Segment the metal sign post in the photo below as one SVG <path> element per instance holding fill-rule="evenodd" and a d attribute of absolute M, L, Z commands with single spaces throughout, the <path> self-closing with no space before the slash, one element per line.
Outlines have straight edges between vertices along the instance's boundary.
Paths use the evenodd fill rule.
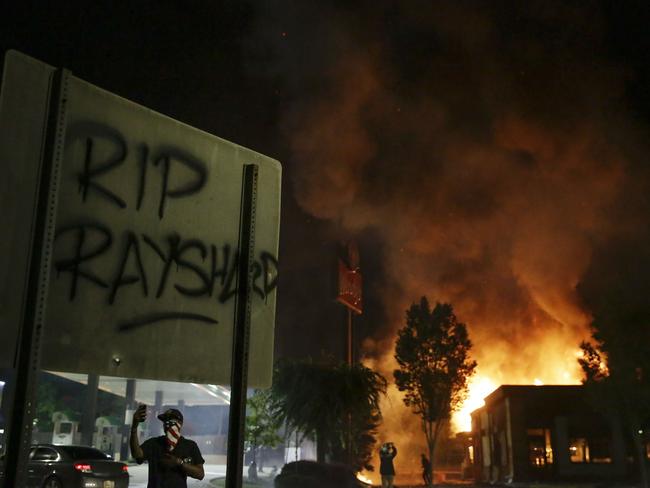
<path fill-rule="evenodd" d="M 13 408 L 8 436 L 5 464 L 4 487 L 26 486 L 27 461 L 29 453 L 35 406 L 35 394 L 39 367 L 42 333 L 45 320 L 45 311 L 47 299 L 52 245 L 54 237 L 55 217 L 58 179 L 62 157 L 65 125 L 66 83 L 69 74 L 63 70 L 58 70 L 53 73 L 49 98 L 50 102 L 47 125 L 40 170 L 36 211 L 34 218 L 34 231 L 32 243 L 23 319 L 21 326 L 15 365 Z"/>
<path fill-rule="evenodd" d="M 246 402 L 250 333 L 253 252 L 254 248 L 256 202 L 258 169 L 257 165 L 244 165 L 240 227 L 237 298 L 236 302 L 236 314 L 234 326 L 231 374 L 231 398 L 228 441 L 226 483 L 226 488 L 241 488 L 242 482 Z"/>

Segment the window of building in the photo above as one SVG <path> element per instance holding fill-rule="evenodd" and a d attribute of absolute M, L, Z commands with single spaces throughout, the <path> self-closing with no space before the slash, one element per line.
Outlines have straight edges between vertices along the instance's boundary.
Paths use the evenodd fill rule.
<path fill-rule="evenodd" d="M 602 437 L 595 437 L 589 439 L 590 457 L 592 463 L 611 463 L 612 461 L 611 446 L 608 438 Z"/>
<path fill-rule="evenodd" d="M 553 464 L 553 451 L 551 441 L 551 433 L 550 429 L 544 429 L 545 443 L 545 450 L 546 460 L 547 464 Z"/>
<path fill-rule="evenodd" d="M 540 428 L 527 429 L 529 464 L 534 467 L 541 468 L 553 464 L 553 454 L 550 429 Z"/>
<path fill-rule="evenodd" d="M 601 436 L 601 437 L 577 437 L 569 439 L 569 449 L 570 461 L 574 463 L 612 463 L 611 450 L 609 439 Z"/>
<path fill-rule="evenodd" d="M 574 463 L 586 463 L 590 462 L 590 458 L 589 447 L 586 438 L 572 438 L 569 442 L 569 449 L 570 461 Z"/>

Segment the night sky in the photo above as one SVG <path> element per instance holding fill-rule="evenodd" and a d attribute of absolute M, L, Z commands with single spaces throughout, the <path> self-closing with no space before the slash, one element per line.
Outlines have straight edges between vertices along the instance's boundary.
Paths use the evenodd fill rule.
<path fill-rule="evenodd" d="M 614 278 L 618 295 L 635 303 L 643 303 L 650 263 L 648 133 L 650 118 L 650 4 L 640 1 L 608 2 L 318 1 L 305 0 L 254 2 L 88 2 L 6 2 L 0 22 L 0 51 L 15 48 L 117 94 L 216 135 L 280 160 L 284 170 L 276 356 L 344 356 L 345 311 L 333 301 L 333 273 L 339 240 L 358 240 L 364 277 L 365 313 L 354 320 L 358 343 L 365 353 L 380 360 L 389 350 L 406 307 L 424 294 L 432 301 L 450 301 L 469 328 L 479 363 L 496 381 L 529 382 L 536 376 L 550 382 L 575 381 L 570 354 L 589 333 L 590 317 L 598 303 L 608 299 Z M 549 358 L 559 364 L 558 370 L 541 371 Z M 517 352 L 517 372 L 508 364 Z"/>

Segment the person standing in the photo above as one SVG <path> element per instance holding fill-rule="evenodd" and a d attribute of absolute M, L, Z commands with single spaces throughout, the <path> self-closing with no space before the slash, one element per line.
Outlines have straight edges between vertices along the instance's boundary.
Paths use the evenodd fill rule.
<path fill-rule="evenodd" d="M 163 423 L 164 435 L 148 439 L 140 446 L 137 430 L 138 425 L 146 419 L 146 405 L 140 405 L 134 414 L 131 429 L 130 443 L 131 453 L 139 465 L 146 460 L 148 464 L 148 481 L 147 488 L 187 488 L 187 476 L 200 480 L 204 478 L 204 460 L 196 443 L 180 435 L 183 423 L 183 415 L 178 409 L 169 409 L 157 416 Z"/>
<path fill-rule="evenodd" d="M 393 460 L 397 454 L 397 449 L 391 441 L 383 444 L 380 449 L 380 471 L 382 482 L 382 488 L 393 488 L 395 473 L 393 462 Z"/>
<path fill-rule="evenodd" d="M 431 464 L 429 460 L 425 454 L 421 454 L 422 475 L 425 486 L 430 486 L 432 480 L 431 475 Z"/>

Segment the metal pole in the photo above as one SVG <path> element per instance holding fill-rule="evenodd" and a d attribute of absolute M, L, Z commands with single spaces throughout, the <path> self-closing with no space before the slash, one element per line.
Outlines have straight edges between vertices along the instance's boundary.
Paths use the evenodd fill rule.
<path fill-rule="evenodd" d="M 95 431 L 96 414 L 97 408 L 97 400 L 99 381 L 99 375 L 91 373 L 87 375 L 87 386 L 85 394 L 84 411 L 82 415 L 81 434 L 81 444 L 88 446 L 92 446 L 93 440 L 93 435 Z"/>
<path fill-rule="evenodd" d="M 65 128 L 66 89 L 68 72 L 60 69 L 53 73 L 50 85 L 48 116 L 39 177 L 36 211 L 34 217 L 33 234 L 26 295 L 15 362 L 14 393 L 12 413 L 8 435 L 3 486 L 9 488 L 26 486 L 27 460 L 29 453 L 35 407 L 35 396 L 39 372 L 41 338 L 44 325 L 52 246 L 55 226 L 58 179 L 62 157 Z"/>
<path fill-rule="evenodd" d="M 353 364 L 352 332 L 352 310 L 348 307 L 346 307 L 347 311 L 347 319 L 348 338 L 347 342 L 348 348 L 348 365 L 351 371 Z M 352 449 L 352 418 L 349 412 L 347 420 L 347 444 L 348 464 L 351 465 L 353 456 Z"/>
<path fill-rule="evenodd" d="M 347 312 L 347 344 L 348 348 L 347 355 L 347 361 L 349 366 L 352 366 L 353 362 L 352 334 L 352 312 L 350 308 L 346 306 Z"/>
<path fill-rule="evenodd" d="M 255 221 L 258 167 L 253 164 L 244 165 L 239 241 L 239 254 L 237 280 L 237 292 L 235 308 L 235 319 L 233 335 L 233 340 L 231 374 L 231 395 L 227 457 L 226 488 L 240 488 L 242 484 L 243 466 L 244 436 L 250 331 L 251 300 L 252 276 L 251 271 L 253 262 Z"/>
<path fill-rule="evenodd" d="M 148 424 L 148 433 L 149 437 L 160 435 L 160 431 L 161 427 L 160 423 L 156 421 L 157 416 L 163 412 L 163 390 L 156 390 L 154 394 L 154 405 L 151 413 L 149 417 L 151 421 Z"/>
<path fill-rule="evenodd" d="M 120 461 L 127 461 L 130 457 L 130 448 L 129 444 L 130 438 L 130 430 L 132 419 L 131 417 L 136 408 L 135 396 L 136 390 L 136 379 L 127 379 L 125 386 L 125 401 L 124 405 L 125 407 L 124 422 L 121 429 Z"/>

